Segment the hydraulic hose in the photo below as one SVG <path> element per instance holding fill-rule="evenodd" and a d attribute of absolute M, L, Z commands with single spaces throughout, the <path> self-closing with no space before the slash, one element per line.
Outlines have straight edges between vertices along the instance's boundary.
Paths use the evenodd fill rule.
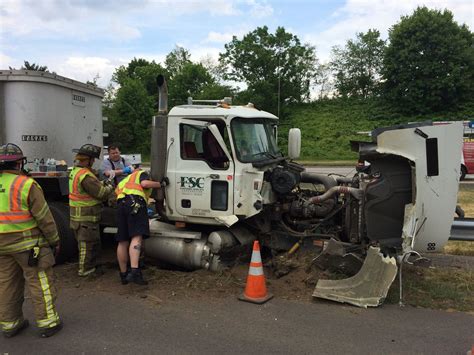
<path fill-rule="evenodd" d="M 325 175 L 310 173 L 306 172 L 302 172 L 301 175 L 301 182 L 306 183 L 316 183 L 323 184 L 325 188 L 326 191 L 335 186 L 337 186 L 337 182 L 335 178 Z"/>
<path fill-rule="evenodd" d="M 331 197 L 336 193 L 346 194 L 350 193 L 353 197 L 359 200 L 362 198 L 363 194 L 363 190 L 356 188 L 349 187 L 345 186 L 335 186 L 333 187 L 332 187 L 323 194 L 318 196 L 314 196 L 308 200 L 312 203 L 319 203 L 327 200 Z"/>

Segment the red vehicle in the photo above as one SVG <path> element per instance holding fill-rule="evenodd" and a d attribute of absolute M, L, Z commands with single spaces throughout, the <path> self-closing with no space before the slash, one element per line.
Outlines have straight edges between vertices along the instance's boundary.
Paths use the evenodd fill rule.
<path fill-rule="evenodd" d="M 463 147 L 463 152 L 461 164 L 461 174 L 460 179 L 464 181 L 466 174 L 474 174 L 474 140 L 473 140 L 469 138 L 465 138 L 464 140 Z"/>
<path fill-rule="evenodd" d="M 460 176 L 460 180 L 464 180 L 467 174 L 474 174 L 474 121 L 463 121 L 464 129 L 463 142 L 461 162 Z M 450 123 L 450 121 L 437 121 L 432 123 L 435 125 L 441 125 Z"/>

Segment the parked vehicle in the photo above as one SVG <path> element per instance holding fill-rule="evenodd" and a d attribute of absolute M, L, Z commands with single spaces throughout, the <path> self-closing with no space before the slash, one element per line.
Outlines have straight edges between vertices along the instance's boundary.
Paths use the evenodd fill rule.
<path fill-rule="evenodd" d="M 474 174 L 474 136 L 470 133 L 471 129 L 470 128 L 467 130 L 465 125 L 462 152 L 461 171 L 460 180 L 464 180 L 467 174 Z"/>

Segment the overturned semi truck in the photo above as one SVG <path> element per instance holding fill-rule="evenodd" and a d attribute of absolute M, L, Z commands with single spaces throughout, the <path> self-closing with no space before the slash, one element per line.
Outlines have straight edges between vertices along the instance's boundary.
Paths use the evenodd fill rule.
<path fill-rule="evenodd" d="M 233 107 L 228 99 L 200 102 L 189 100 L 188 104 L 175 107 L 168 112 L 166 82 L 163 76 L 158 76 L 159 96 L 158 114 L 153 117 L 152 132 L 151 173 L 153 179 L 167 182 L 166 187 L 158 191 L 154 197 L 160 218 L 151 221 L 151 237 L 145 243 L 146 253 L 165 262 L 189 269 L 218 270 L 225 266 L 225 256 L 234 249 L 251 243 L 257 238 L 264 247 L 277 251 L 287 250 L 304 238 L 325 239 L 357 251 L 366 259 L 359 273 L 352 278 L 336 281 L 320 280 L 313 296 L 364 306 L 376 306 L 382 302 L 397 273 L 397 263 L 408 254 L 440 251 L 449 238 L 455 210 L 460 170 L 459 161 L 461 152 L 462 124 L 458 123 L 436 126 L 429 123 L 403 125 L 374 130 L 371 142 L 352 142 L 352 148 L 360 154 L 354 177 L 330 176 L 310 173 L 294 161 L 299 155 L 301 135 L 298 129 L 291 129 L 289 136 L 289 157 L 283 156 L 276 143 L 278 118 L 270 113 L 258 110 L 251 104 Z"/>

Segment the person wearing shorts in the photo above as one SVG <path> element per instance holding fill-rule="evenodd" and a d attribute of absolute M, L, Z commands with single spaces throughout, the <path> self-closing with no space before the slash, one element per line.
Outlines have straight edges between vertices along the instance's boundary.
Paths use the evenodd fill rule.
<path fill-rule="evenodd" d="M 161 188 L 161 183 L 150 179 L 147 173 L 141 170 L 137 170 L 120 182 L 116 190 L 118 205 L 117 213 L 118 225 L 118 231 L 116 237 L 118 243 L 117 250 L 117 258 L 120 270 L 120 277 L 122 284 L 127 284 L 130 282 L 141 285 L 145 285 L 149 283 L 143 277 L 139 264 L 139 258 L 143 239 L 149 238 L 149 223 L 147 209 L 148 199 L 153 188 Z M 128 268 L 128 262 L 130 262 L 130 271 Z"/>

